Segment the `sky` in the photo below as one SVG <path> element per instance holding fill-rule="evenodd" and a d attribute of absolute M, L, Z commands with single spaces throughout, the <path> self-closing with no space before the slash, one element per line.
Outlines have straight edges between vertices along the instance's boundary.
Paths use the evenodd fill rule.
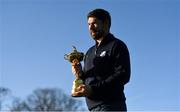
<path fill-rule="evenodd" d="M 88 31 L 87 20 L 87 13 L 92 10 L 98 8 L 102 8 L 110 12 L 112 18 L 111 33 L 118 38 L 125 42 L 129 49 L 131 62 L 131 78 L 129 83 L 125 85 L 125 91 L 128 110 L 133 111 L 176 111 L 180 110 L 180 43 L 180 0 L 88 0 L 0 0 L 0 86 L 8 88 L 11 90 L 13 95 L 23 98 L 32 93 L 32 91 L 38 88 L 61 88 L 68 96 L 71 93 L 72 83 L 75 78 L 72 73 L 70 63 L 64 59 L 64 54 L 70 53 L 72 50 L 72 45 L 76 46 L 77 50 L 85 53 L 89 48 L 95 44 Z M 84 101 L 84 98 L 78 98 L 83 101 Z"/>

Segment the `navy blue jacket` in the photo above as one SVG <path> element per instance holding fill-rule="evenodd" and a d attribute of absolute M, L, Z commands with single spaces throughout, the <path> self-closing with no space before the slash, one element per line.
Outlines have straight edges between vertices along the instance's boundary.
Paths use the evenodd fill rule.
<path fill-rule="evenodd" d="M 107 104 L 116 103 L 120 102 L 125 100 L 124 89 L 124 85 L 129 81 L 130 77 L 130 59 L 128 50 L 124 42 L 116 38 L 111 34 L 109 33 L 102 41 L 100 45 L 99 46 L 95 45 L 90 48 L 87 52 L 84 59 L 84 66 L 83 71 L 84 73 L 81 78 L 83 79 L 85 84 L 90 86 L 92 89 L 93 94 L 90 96 L 85 98 L 89 109 L 91 109 L 96 106 L 103 103 Z"/>

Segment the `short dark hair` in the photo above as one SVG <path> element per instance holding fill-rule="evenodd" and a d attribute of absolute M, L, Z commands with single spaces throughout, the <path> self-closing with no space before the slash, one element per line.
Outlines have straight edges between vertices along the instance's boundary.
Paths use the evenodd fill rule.
<path fill-rule="evenodd" d="M 95 17 L 102 21 L 103 22 L 108 21 L 109 25 L 109 29 L 111 25 L 111 17 L 108 11 L 107 11 L 103 9 L 94 9 L 96 10 L 92 10 L 92 11 L 88 13 L 87 18 L 91 17 Z"/>

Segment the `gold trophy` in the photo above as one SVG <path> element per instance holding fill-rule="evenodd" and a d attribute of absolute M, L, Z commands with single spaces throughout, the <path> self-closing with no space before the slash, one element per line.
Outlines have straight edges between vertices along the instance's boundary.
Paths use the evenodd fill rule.
<path fill-rule="evenodd" d="M 69 54 L 65 54 L 64 58 L 70 62 L 73 63 L 73 61 L 75 58 L 77 62 L 78 61 L 79 64 L 83 59 L 84 55 L 84 53 L 80 52 L 77 51 L 75 46 L 73 46 L 73 52 L 72 52 Z M 83 80 L 79 78 L 81 77 L 78 77 L 82 74 L 78 74 L 77 76 L 76 74 L 76 79 L 73 81 L 72 94 L 73 97 L 81 97 L 79 96 L 74 95 L 74 92 L 76 92 L 79 85 L 83 84 Z"/>

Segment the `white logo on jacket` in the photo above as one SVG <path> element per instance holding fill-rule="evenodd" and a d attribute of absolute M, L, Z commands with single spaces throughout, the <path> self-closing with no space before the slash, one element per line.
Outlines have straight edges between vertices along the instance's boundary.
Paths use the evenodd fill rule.
<path fill-rule="evenodd" d="M 100 57 L 104 57 L 106 55 L 106 51 L 102 51 L 100 55 Z"/>

